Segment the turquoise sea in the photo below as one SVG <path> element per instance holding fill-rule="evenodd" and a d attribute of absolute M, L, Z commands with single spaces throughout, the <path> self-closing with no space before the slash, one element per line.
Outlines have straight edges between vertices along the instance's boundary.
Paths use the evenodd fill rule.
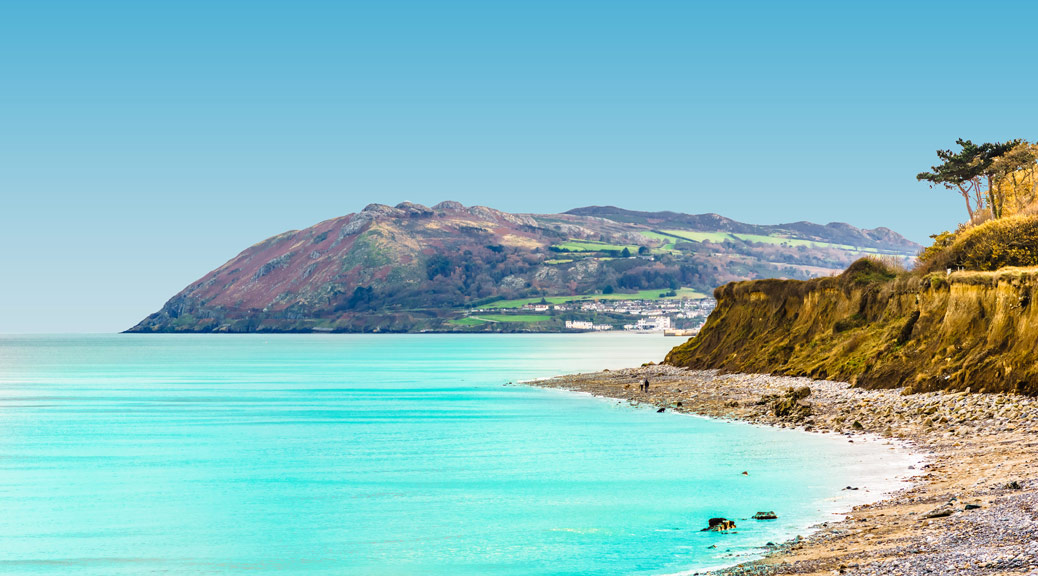
<path fill-rule="evenodd" d="M 523 575 L 672 574 L 732 563 L 759 553 L 766 542 L 785 540 L 859 501 L 874 497 L 906 465 L 906 456 L 878 442 L 849 444 L 846 439 L 708 420 L 571 393 L 507 383 L 564 373 L 631 366 L 659 359 L 679 340 L 655 336 L 613 335 L 140 335 L 0 337 L 0 574 L 175 574 Z M 711 516 L 735 518 L 740 529 L 730 534 L 699 532 Z M 759 510 L 776 510 L 779 521 L 743 520 Z M 840 490 L 851 483 L 864 489 L 854 492 Z"/>

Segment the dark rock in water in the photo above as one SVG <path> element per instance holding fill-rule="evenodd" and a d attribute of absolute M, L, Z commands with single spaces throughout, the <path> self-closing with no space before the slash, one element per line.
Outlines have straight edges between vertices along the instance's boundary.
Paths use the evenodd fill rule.
<path fill-rule="evenodd" d="M 708 527 L 700 531 L 727 531 L 736 528 L 735 522 L 722 517 L 723 518 L 711 518 L 708 522 Z"/>
<path fill-rule="evenodd" d="M 759 511 L 751 517 L 756 520 L 773 520 L 778 518 L 774 511 Z"/>
<path fill-rule="evenodd" d="M 657 410 L 657 413 L 661 413 L 665 412 L 666 408 L 664 407 L 662 407 Z"/>
<path fill-rule="evenodd" d="M 749 475 L 748 471 L 743 471 L 741 474 L 745 476 L 748 476 Z"/>
<path fill-rule="evenodd" d="M 842 490 L 850 490 L 855 491 L 859 489 L 858 487 L 847 486 Z"/>

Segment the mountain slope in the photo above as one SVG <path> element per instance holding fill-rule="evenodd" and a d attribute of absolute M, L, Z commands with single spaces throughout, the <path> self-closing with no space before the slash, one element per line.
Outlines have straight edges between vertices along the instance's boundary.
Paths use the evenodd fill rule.
<path fill-rule="evenodd" d="M 830 273 L 866 252 L 911 257 L 920 247 L 889 231 L 863 231 L 848 225 L 810 226 L 800 233 L 794 225 L 775 227 L 747 225 L 714 215 L 693 216 L 671 213 L 640 213 L 614 209 L 585 208 L 554 215 L 511 214 L 480 206 L 468 207 L 450 201 L 428 207 L 406 202 L 393 207 L 373 203 L 360 212 L 322 222 L 307 229 L 282 233 L 252 246 L 181 291 L 156 312 L 130 330 L 139 332 L 200 331 L 368 331 L 560 329 L 563 317 L 527 322 L 458 321 L 469 308 L 509 299 L 584 295 L 674 289 L 686 287 L 707 291 L 729 280 L 769 277 L 805 278 Z"/>
<path fill-rule="evenodd" d="M 845 223 L 836 222 L 822 225 L 804 221 L 775 225 L 755 225 L 738 222 L 716 214 L 689 215 L 671 212 L 643 212 L 627 210 L 611 206 L 593 206 L 569 210 L 566 214 L 604 218 L 620 222 L 645 225 L 657 228 L 673 228 L 708 231 L 721 231 L 738 233 L 792 238 L 908 252 L 913 253 L 918 251 L 920 246 L 887 228 L 860 229 Z"/>

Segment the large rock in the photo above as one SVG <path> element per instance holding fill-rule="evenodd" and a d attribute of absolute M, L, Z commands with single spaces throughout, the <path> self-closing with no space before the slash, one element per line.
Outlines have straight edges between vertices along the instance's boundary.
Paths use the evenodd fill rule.
<path fill-rule="evenodd" d="M 737 528 L 735 522 L 722 517 L 718 518 L 711 518 L 708 522 L 708 527 L 700 531 L 712 531 L 721 532 Z"/>

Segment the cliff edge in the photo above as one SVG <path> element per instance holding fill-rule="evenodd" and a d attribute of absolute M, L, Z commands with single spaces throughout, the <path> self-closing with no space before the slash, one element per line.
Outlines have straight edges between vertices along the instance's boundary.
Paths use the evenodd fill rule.
<path fill-rule="evenodd" d="M 939 245 L 925 253 L 918 271 L 902 272 L 872 258 L 859 260 L 838 276 L 803 281 L 764 280 L 729 283 L 716 289 L 717 306 L 698 336 L 672 350 L 665 362 L 672 365 L 701 369 L 714 368 L 729 372 L 756 372 L 841 380 L 866 388 L 905 388 L 906 392 L 939 391 L 1012 392 L 1038 396 L 1038 228 L 1038 219 L 1032 217 L 989 223 L 953 237 L 938 237 Z M 973 269 L 959 270 L 968 261 Z"/>

